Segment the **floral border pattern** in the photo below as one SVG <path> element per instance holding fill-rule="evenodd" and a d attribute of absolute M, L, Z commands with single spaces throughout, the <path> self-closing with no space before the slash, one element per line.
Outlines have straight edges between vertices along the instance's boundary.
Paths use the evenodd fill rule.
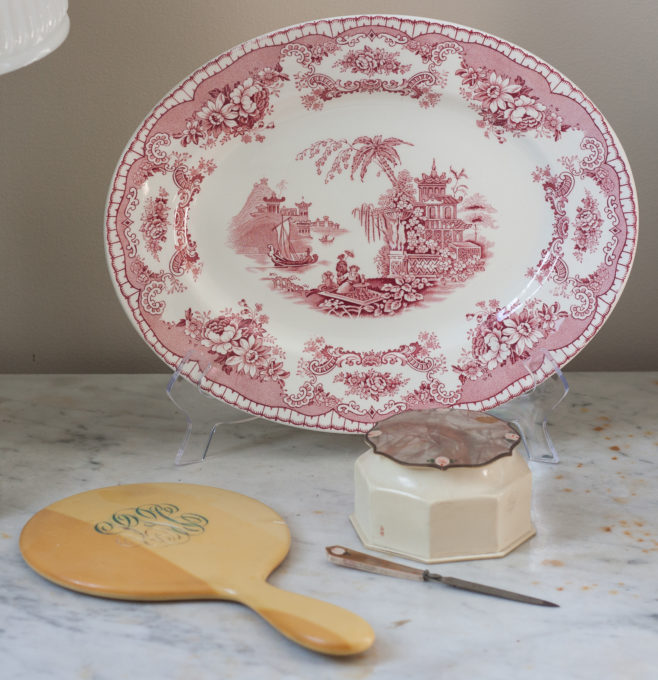
<path fill-rule="evenodd" d="M 202 312 L 187 310 L 184 317 L 176 325 L 183 328 L 186 336 L 206 349 L 217 366 L 227 375 L 231 375 L 234 371 L 261 383 L 272 381 L 283 387 L 290 373 L 283 368 L 285 353 L 276 343 L 274 338 L 268 334 L 266 328 L 268 317 L 262 313 L 262 304 L 256 304 L 252 309 L 243 298 L 238 303 L 239 311 L 228 309 L 216 315 L 209 312 Z"/>
<path fill-rule="evenodd" d="M 408 44 L 404 37 L 398 38 L 398 43 L 390 37 L 385 38 L 388 44 L 401 45 L 407 50 L 421 56 L 426 68 L 407 76 L 413 65 L 402 63 L 400 51 L 387 51 L 380 47 L 363 46 L 359 49 L 349 50 L 334 62 L 329 63 L 329 58 L 337 52 L 343 45 L 356 46 L 359 37 L 358 33 L 345 40 L 327 41 L 311 48 L 300 42 L 294 42 L 282 48 L 282 58 L 291 57 L 305 70 L 294 74 L 295 87 L 302 93 L 301 102 L 305 109 L 312 111 L 321 110 L 327 102 L 352 94 L 393 93 L 416 100 L 422 108 L 431 108 L 437 105 L 447 81 L 447 71 L 439 69 L 449 54 L 462 52 L 462 48 L 456 43 L 446 43 L 425 51 L 415 44 Z M 338 68 L 341 72 L 360 77 L 346 80 L 329 75 Z M 405 76 L 400 79 L 389 76 Z"/>
<path fill-rule="evenodd" d="M 506 142 L 506 135 L 517 137 L 532 131 L 538 136 L 550 137 L 557 141 L 572 126 L 565 122 L 556 107 L 542 103 L 522 77 L 511 78 L 483 65 L 475 67 L 462 60 L 460 69 L 455 72 L 461 79 L 462 85 L 460 92 L 480 117 L 478 124 L 484 131 L 485 136 L 493 136 L 501 143 Z"/>
<path fill-rule="evenodd" d="M 190 311 L 175 326 L 215 355 L 224 372 L 278 387 L 282 401 L 268 406 L 219 382 L 208 390 L 229 403 L 272 419 L 307 427 L 345 431 L 365 431 L 373 421 L 402 409 L 455 405 L 481 409 L 503 403 L 529 385 L 521 372 L 504 370 L 505 382 L 498 381 L 495 394 L 484 396 L 466 388 L 482 382 L 473 378 L 517 363 L 564 320 L 582 320 L 579 332 L 553 351 L 560 366 L 567 362 L 601 326 L 625 282 L 634 255 L 637 214 L 634 189 L 625 157 L 612 131 L 593 104 L 563 76 L 519 48 L 478 31 L 436 22 L 390 17 L 369 16 L 311 22 L 260 38 L 205 65 L 170 94 L 136 132 L 120 163 L 107 200 L 106 241 L 108 260 L 118 292 L 133 322 L 154 350 L 172 367 L 182 356 L 171 352 L 153 331 L 150 318 L 163 312 L 165 295 L 185 289 L 183 275 L 198 276 L 202 266 L 184 217 L 206 177 L 214 171 L 213 159 L 198 157 L 195 166 L 184 151 L 164 150 L 175 139 L 181 147 L 208 149 L 235 139 L 244 143 L 263 140 L 280 87 L 288 77 L 281 68 L 260 69 L 195 99 L 198 84 L 224 71 L 246 54 L 266 46 L 280 46 L 306 70 L 294 85 L 320 105 L 353 91 L 385 91 L 409 96 L 427 108 L 438 105 L 444 83 L 442 48 L 461 56 L 462 94 L 478 114 L 483 133 L 502 143 L 510 137 L 529 133 L 555 139 L 579 125 L 540 98 L 527 83 L 464 57 L 464 46 L 487 46 L 525 70 L 539 74 L 564 101 L 577 104 L 588 125 L 597 132 L 582 141 L 583 154 L 560 158 L 555 166 L 538 168 L 532 178 L 542 186 L 554 218 L 553 237 L 528 277 L 575 301 L 568 310 L 555 303 L 520 301 L 518 307 L 501 309 L 497 301 L 481 302 L 478 310 L 469 315 L 471 352 L 449 368 L 435 338 L 425 337 L 395 350 L 360 353 L 329 346 L 321 340 L 311 341 L 297 367 L 301 384 L 294 394 L 286 393 L 285 353 L 267 333 L 267 323 L 257 306 L 240 301 L 238 311 Z M 349 49 L 336 66 L 355 80 L 334 79 L 333 83 L 312 80 L 320 63 L 332 55 L 332 43 Z M 170 182 L 160 193 L 161 204 L 140 205 L 136 185 L 157 173 Z M 603 261 L 591 274 L 571 273 L 566 251 L 576 259 L 598 249 L 604 253 Z M 172 135 L 157 128 L 158 121 L 170 111 L 185 105 L 185 129 Z M 175 252 L 166 269 L 154 267 L 168 234 L 161 234 L 164 223 L 174 235 Z M 419 85 L 399 58 L 407 49 L 427 64 Z M 394 51 L 386 55 L 363 44 L 363 36 L 381 36 Z M 342 395 L 331 394 L 328 383 L 320 380 L 329 365 Z M 592 201 L 584 182 L 593 182 L 606 198 L 604 205 Z M 456 371 L 463 389 L 449 389 L 444 376 Z M 409 370 L 421 374 L 421 381 L 409 386 Z M 140 254 L 140 234 L 152 263 Z M 366 397 L 373 402 L 366 409 L 362 402 Z M 612 227 L 602 232 L 602 219 Z M 138 232 L 131 230 L 138 217 Z"/>
<path fill-rule="evenodd" d="M 210 90 L 208 99 L 190 116 L 185 119 L 185 129 L 173 136 L 184 146 L 195 145 L 208 149 L 236 138 L 245 143 L 253 141 L 262 142 L 265 138 L 263 132 L 266 126 L 266 120 L 273 110 L 273 99 L 279 95 L 283 83 L 288 77 L 279 65 L 275 68 L 264 67 L 243 80 L 226 85 L 221 89 Z"/>

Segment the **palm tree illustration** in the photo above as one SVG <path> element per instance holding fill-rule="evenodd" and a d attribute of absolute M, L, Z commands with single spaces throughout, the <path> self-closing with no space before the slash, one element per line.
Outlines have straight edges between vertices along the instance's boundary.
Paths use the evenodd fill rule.
<path fill-rule="evenodd" d="M 373 137 L 362 136 L 355 139 L 352 145 L 354 152 L 351 171 L 351 179 L 360 168 L 359 176 L 362 182 L 369 167 L 374 161 L 394 185 L 396 180 L 393 168 L 401 162 L 396 146 L 403 144 L 411 145 L 410 143 L 394 137 L 383 139 L 381 135 Z"/>
<path fill-rule="evenodd" d="M 368 170 L 374 163 L 386 176 L 395 188 L 397 181 L 394 168 L 402 162 L 396 147 L 402 144 L 413 145 L 396 137 L 384 138 L 381 134 L 373 137 L 360 136 L 350 142 L 346 139 L 336 140 L 332 139 L 320 140 L 305 149 L 297 155 L 297 159 L 314 158 L 317 174 L 325 173 L 325 183 L 331 181 L 336 175 L 349 170 L 352 181 L 357 176 L 363 183 Z M 394 230 L 394 222 L 399 220 L 399 215 L 368 203 L 365 203 L 353 210 L 353 215 L 358 218 L 365 232 L 368 242 L 377 238 L 392 239 Z"/>

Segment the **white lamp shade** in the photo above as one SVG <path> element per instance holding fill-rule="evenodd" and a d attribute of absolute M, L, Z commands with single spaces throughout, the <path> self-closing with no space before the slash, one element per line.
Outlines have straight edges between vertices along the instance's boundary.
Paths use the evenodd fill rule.
<path fill-rule="evenodd" d="M 66 38 L 69 31 L 68 0 L 0 0 L 0 74 L 16 70 L 46 56 L 56 49 Z"/>

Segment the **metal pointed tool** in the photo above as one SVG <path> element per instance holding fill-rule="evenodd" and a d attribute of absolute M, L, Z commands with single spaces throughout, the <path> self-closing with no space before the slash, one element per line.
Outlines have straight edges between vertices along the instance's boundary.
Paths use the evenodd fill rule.
<path fill-rule="evenodd" d="M 427 570 L 418 569 L 363 553 L 340 546 L 328 546 L 326 549 L 329 560 L 338 565 L 378 574 L 388 575 L 412 580 L 429 581 L 435 581 L 453 587 L 491 596 L 502 598 L 524 603 L 552 607 L 560 607 L 557 604 L 538 598 L 457 578 L 431 573 Z"/>

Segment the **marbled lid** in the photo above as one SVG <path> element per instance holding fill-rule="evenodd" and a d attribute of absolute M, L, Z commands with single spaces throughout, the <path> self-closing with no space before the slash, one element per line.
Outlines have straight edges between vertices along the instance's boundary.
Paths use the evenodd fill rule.
<path fill-rule="evenodd" d="M 520 440 L 519 434 L 508 424 L 492 416 L 483 413 L 456 409 L 403 412 L 381 422 L 366 435 L 366 439 L 375 452 L 387 456 L 397 462 L 408 465 L 436 467 L 442 469 L 484 465 L 502 456 L 510 455 Z"/>

